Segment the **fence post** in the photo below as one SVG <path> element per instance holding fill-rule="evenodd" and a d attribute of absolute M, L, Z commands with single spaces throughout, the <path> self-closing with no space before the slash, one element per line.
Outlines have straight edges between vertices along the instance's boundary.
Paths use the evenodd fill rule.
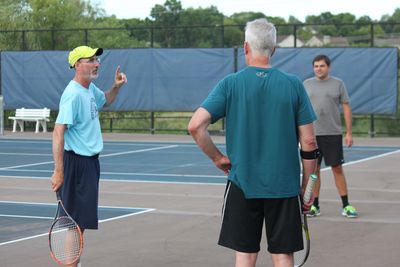
<path fill-rule="evenodd" d="M 22 49 L 23 51 L 27 50 L 26 43 L 26 37 L 25 30 L 23 30 L 22 33 Z"/>
<path fill-rule="evenodd" d="M 3 103 L 3 97 L 4 96 L 0 95 L 0 135 L 4 135 L 4 120 Z"/>
<path fill-rule="evenodd" d="M 375 137 L 375 131 L 374 118 L 374 114 L 371 114 L 370 117 L 370 131 L 369 133 L 371 138 Z"/>
<path fill-rule="evenodd" d="M 52 29 L 51 32 L 52 47 L 53 50 L 57 49 L 56 48 L 55 32 L 55 31 L 56 30 Z"/>
<path fill-rule="evenodd" d="M 150 31 L 150 39 L 151 37 L 150 43 L 150 47 L 153 48 L 154 48 L 154 28 L 155 27 L 151 26 Z"/>
<path fill-rule="evenodd" d="M 155 129 L 154 127 L 155 123 L 155 119 L 154 112 L 151 112 L 151 123 L 150 121 L 151 125 L 150 128 L 151 134 L 154 134 L 155 133 Z"/>
<path fill-rule="evenodd" d="M 224 34 L 225 30 L 224 21 L 224 15 L 221 15 L 221 47 L 224 48 Z"/>
<path fill-rule="evenodd" d="M 88 45 L 89 40 L 88 39 L 88 29 L 84 29 L 84 33 L 85 45 Z"/>
<path fill-rule="evenodd" d="M 370 47 L 374 47 L 374 25 L 375 24 L 371 23 L 370 28 L 371 34 L 371 38 Z"/>

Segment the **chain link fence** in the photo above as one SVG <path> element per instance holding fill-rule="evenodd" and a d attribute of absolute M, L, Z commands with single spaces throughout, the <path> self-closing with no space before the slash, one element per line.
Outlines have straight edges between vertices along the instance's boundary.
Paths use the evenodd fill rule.
<path fill-rule="evenodd" d="M 177 27 L 159 26 L 130 26 L 115 28 L 46 29 L 0 30 L 0 51 L 69 50 L 73 47 L 84 44 L 94 47 L 102 47 L 107 49 L 130 48 L 207 48 L 230 47 L 241 47 L 244 40 L 244 25 L 218 25 L 181 26 Z M 277 24 L 278 38 L 277 43 L 278 47 L 395 47 L 400 48 L 400 23 L 377 23 L 343 24 Z M 186 132 L 186 126 L 191 114 L 184 114 L 177 112 L 103 112 L 101 116 L 102 127 L 104 131 L 117 132 Z M 353 117 L 354 129 L 355 134 L 372 136 L 400 136 L 399 110 L 395 116 L 378 116 L 374 114 L 358 115 Z M 12 115 L 13 111 L 4 111 L 0 107 L 0 117 L 1 129 L 10 127 L 10 122 L 4 120 L 8 115 Z M 217 133 L 224 133 L 224 125 L 223 121 L 219 124 L 215 125 L 213 131 Z M 0 96 L 1 94 L 1 79 L 0 81 Z M 52 117 L 57 115 L 52 111 Z"/>

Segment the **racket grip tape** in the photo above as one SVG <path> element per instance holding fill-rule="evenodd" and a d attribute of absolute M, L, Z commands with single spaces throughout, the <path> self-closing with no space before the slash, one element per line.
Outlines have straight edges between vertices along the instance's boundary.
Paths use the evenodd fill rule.
<path fill-rule="evenodd" d="M 319 177 L 315 174 L 311 174 L 309 177 L 309 178 L 305 191 L 303 198 L 303 203 L 308 203 L 312 197 L 313 189 L 315 183 L 318 178 Z"/>

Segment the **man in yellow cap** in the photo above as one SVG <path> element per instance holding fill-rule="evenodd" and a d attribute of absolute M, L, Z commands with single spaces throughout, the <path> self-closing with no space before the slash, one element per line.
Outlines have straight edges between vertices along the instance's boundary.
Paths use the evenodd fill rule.
<path fill-rule="evenodd" d="M 67 211 L 79 225 L 81 230 L 98 228 L 98 189 L 100 170 L 98 156 L 103 148 L 103 142 L 98 114 L 98 110 L 111 104 L 115 99 L 120 89 L 127 81 L 126 75 L 117 66 L 113 86 L 106 92 L 101 91 L 92 81 L 97 78 L 100 65 L 100 56 L 103 52 L 103 48 L 93 48 L 86 46 L 78 46 L 69 53 L 68 61 L 71 68 L 75 69 L 75 75 L 62 94 L 59 106 L 59 113 L 56 120 L 53 133 L 53 146 L 54 172 L 51 178 L 51 185 L 54 192 L 60 190 L 62 200 Z M 81 266 L 76 263 L 70 266 Z"/>

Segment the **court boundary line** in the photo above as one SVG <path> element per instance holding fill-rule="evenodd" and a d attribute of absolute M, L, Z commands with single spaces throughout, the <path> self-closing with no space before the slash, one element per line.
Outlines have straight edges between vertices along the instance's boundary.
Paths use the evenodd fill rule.
<path fill-rule="evenodd" d="M 157 210 L 154 208 L 146 208 L 132 207 L 110 206 L 99 206 L 99 210 L 101 208 L 105 208 L 126 209 L 126 210 L 133 209 L 141 209 L 142 211 L 135 212 L 122 215 L 106 219 L 100 220 L 98 220 L 98 224 L 111 221 L 125 218 L 150 212 Z M 39 234 L 22 238 L 12 240 L 0 243 L 0 247 L 6 245 L 15 243 L 36 238 L 49 235 L 47 231 L 46 233 Z M 48 203 L 34 202 L 28 202 L 8 201 L 0 201 L 0 203 L 26 204 L 31 205 L 37 205 L 56 206 L 57 204 Z M 24 216 L 24 217 L 17 215 L 13 215 L 9 217 L 16 218 L 27 218 L 36 217 L 34 216 Z M 44 217 L 39 217 L 35 219 L 45 219 L 52 220 L 55 218 L 53 217 L 48 217 L 42 216 Z M 0 213 L 0 217 L 5 217 L 7 216 L 2 216 Z"/>
<path fill-rule="evenodd" d="M 138 180 L 114 179 L 101 178 L 100 181 L 109 182 L 121 182 L 134 183 L 138 182 L 143 183 L 152 183 L 181 184 L 185 184 L 208 185 L 220 185 L 225 183 L 204 183 L 198 182 L 164 181 Z M 399 153 L 400 149 L 396 149 L 396 150 L 388 152 L 378 155 L 365 158 L 358 160 L 353 161 L 343 164 L 343 166 L 348 166 L 364 162 L 375 159 L 381 158 L 395 154 Z M 212 176 L 208 177 L 204 175 L 194 175 L 180 174 L 176 175 L 172 174 L 158 174 L 144 173 L 136 174 L 136 175 L 151 176 L 151 175 L 158 176 L 173 177 L 171 176 L 182 177 L 190 177 L 221 178 L 227 177 L 222 175 L 220 176 Z M 46 177 L 20 176 L 0 175 L 0 178 L 10 178 L 33 179 L 50 179 Z M 21 170 L 9 169 L 10 167 L 5 168 L 0 168 L 0 171 L 22 171 L 20 172 L 28 171 L 32 172 L 33 170 Z M 330 166 L 320 169 L 324 172 L 327 171 L 331 168 Z M 37 172 L 52 172 L 49 170 L 35 170 Z M 174 145 L 170 146 L 165 146 L 164 149 L 172 147 L 179 147 L 179 145 Z M 115 174 L 112 172 L 102 172 L 109 175 Z M 134 173 L 126 175 L 135 175 Z M 137 151 L 132 153 L 138 153 Z"/>
<path fill-rule="evenodd" d="M 364 162 L 371 160 L 380 158 L 395 154 L 400 153 L 400 149 L 399 149 L 389 152 L 378 155 L 365 158 L 358 160 L 357 160 L 342 164 L 342 166 L 347 166 L 356 164 Z M 331 167 L 329 166 L 322 169 L 321 170 L 321 171 L 325 171 L 331 169 Z"/>
<path fill-rule="evenodd" d="M 119 155 L 123 155 L 130 154 L 145 152 L 159 150 L 177 147 L 180 145 L 170 145 L 168 146 L 164 146 L 152 148 L 138 150 L 134 150 L 122 152 L 113 153 L 100 155 L 99 157 L 101 158 Z M 0 170 L 4 170 L 5 171 L 19 168 L 23 167 L 36 166 L 50 164 L 55 162 L 53 161 L 49 161 L 45 162 L 41 162 L 29 164 L 19 165 L 7 167 L 4 167 L 0 168 Z"/>

